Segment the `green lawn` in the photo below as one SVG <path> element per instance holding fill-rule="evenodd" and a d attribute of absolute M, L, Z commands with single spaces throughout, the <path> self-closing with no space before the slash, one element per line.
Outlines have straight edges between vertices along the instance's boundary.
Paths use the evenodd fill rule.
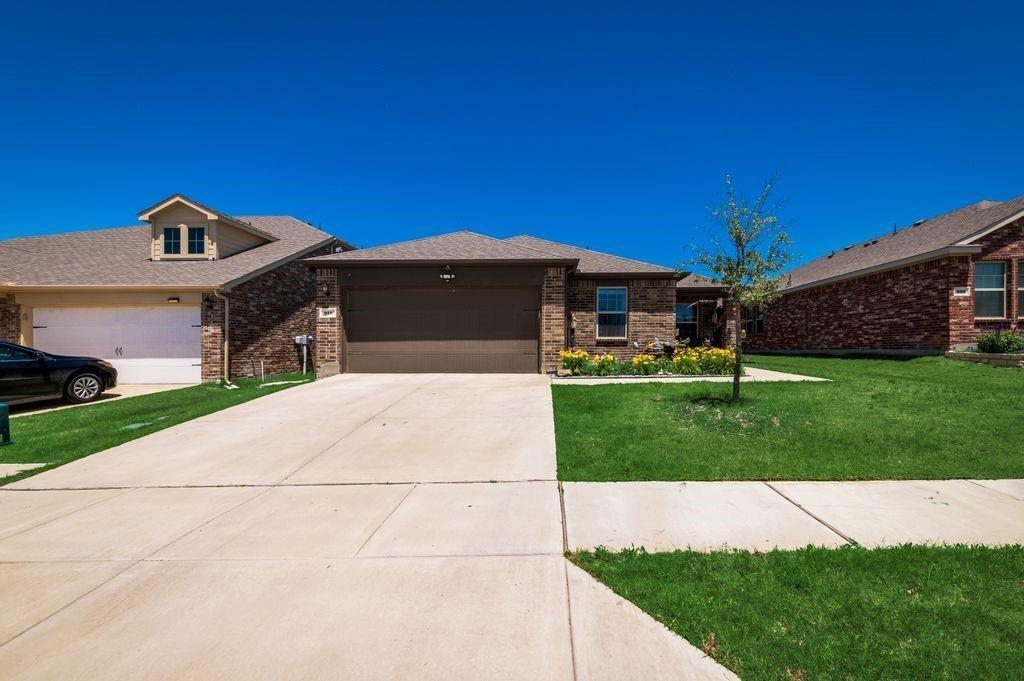
<path fill-rule="evenodd" d="M 572 554 L 571 560 L 745 679 L 973 679 L 1020 678 L 1024 662 L 1024 547 L 904 547 L 870 550 L 854 547 L 760 553 L 703 553 L 682 552 L 651 554 L 633 551 Z"/>
<path fill-rule="evenodd" d="M 1024 371 L 929 357 L 906 360 L 750 356 L 750 366 L 833 379 L 828 383 L 744 383 L 740 406 L 725 404 L 731 385 L 718 383 L 657 383 L 591 386 L 553 385 L 559 478 L 573 481 L 783 479 L 828 480 L 856 479 L 987 478 L 1024 477 Z"/>
<path fill-rule="evenodd" d="M 11 419 L 12 444 L 0 447 L 0 463 L 44 463 L 48 466 L 1 479 L 0 484 L 9 483 L 189 420 L 281 390 L 293 387 L 296 383 L 263 387 L 254 379 L 240 379 L 235 382 L 239 389 L 230 390 L 218 384 L 208 383 L 182 389 L 20 417 Z M 288 374 L 268 378 L 266 382 L 312 380 L 309 374 Z"/>

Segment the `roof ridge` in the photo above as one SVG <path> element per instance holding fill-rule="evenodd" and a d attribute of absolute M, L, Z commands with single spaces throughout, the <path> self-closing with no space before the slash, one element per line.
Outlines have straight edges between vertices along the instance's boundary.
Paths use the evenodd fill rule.
<path fill-rule="evenodd" d="M 524 237 L 555 245 L 566 246 L 586 251 L 600 255 L 614 258 L 635 263 L 641 265 L 658 267 L 667 271 L 679 271 L 674 268 L 668 268 L 658 264 L 622 256 L 606 252 L 565 243 L 561 242 L 557 242 L 527 234 L 521 234 L 513 237 L 509 237 L 509 239 Z"/>
<path fill-rule="evenodd" d="M 464 229 L 432 235 L 414 238 L 401 241 L 388 243 L 357 249 L 363 253 L 381 248 L 390 247 L 399 244 L 415 243 L 443 237 L 466 233 L 471 234 L 476 234 Z M 477 236 L 486 236 L 482 235 L 477 234 Z"/>

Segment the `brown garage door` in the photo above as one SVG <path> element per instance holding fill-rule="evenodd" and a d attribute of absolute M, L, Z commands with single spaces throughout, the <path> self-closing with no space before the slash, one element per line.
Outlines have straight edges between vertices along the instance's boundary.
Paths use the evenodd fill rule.
<path fill-rule="evenodd" d="M 347 338 L 347 372 L 401 372 L 534 373 L 538 372 L 539 293 L 537 289 L 390 289 L 386 290 L 350 290 L 348 295 L 345 325 Z"/>

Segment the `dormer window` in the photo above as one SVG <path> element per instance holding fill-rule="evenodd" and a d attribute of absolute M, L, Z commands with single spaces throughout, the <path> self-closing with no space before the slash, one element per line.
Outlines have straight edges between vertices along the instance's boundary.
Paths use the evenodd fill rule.
<path fill-rule="evenodd" d="M 277 240 L 274 236 L 246 222 L 206 207 L 178 193 L 139 213 L 139 219 L 151 224 L 151 256 L 153 260 L 183 261 L 192 260 L 213 260 L 226 258 Z"/>
<path fill-rule="evenodd" d="M 193 227 L 191 225 L 188 229 L 188 254 L 204 254 L 206 250 L 206 240 L 205 236 L 206 232 L 206 227 Z"/>
<path fill-rule="evenodd" d="M 180 227 L 163 227 L 163 253 L 169 255 L 176 255 L 181 253 L 181 248 Z"/>

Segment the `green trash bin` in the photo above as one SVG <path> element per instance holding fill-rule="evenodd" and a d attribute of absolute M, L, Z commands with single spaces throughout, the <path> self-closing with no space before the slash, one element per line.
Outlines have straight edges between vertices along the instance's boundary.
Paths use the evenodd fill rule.
<path fill-rule="evenodd" d="M 0 403 L 0 446 L 10 444 L 11 440 L 9 420 L 9 409 L 8 405 L 4 403 Z"/>

